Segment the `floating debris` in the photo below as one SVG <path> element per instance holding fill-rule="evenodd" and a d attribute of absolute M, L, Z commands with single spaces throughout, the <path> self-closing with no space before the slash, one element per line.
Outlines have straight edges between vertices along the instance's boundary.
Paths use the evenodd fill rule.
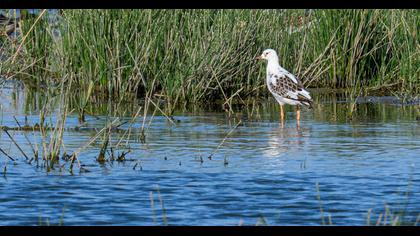
<path fill-rule="evenodd" d="M 118 156 L 117 159 L 118 162 L 122 162 L 126 160 L 125 157 L 127 154 L 131 152 L 131 150 L 130 150 L 126 152 L 123 151 L 121 154 L 121 155 Z"/>

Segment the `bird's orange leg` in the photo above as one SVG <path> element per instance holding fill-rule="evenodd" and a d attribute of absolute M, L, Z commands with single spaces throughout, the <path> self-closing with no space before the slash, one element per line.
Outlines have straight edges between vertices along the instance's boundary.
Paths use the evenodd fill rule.
<path fill-rule="evenodd" d="M 300 107 L 301 106 L 297 105 L 296 110 L 296 115 L 297 125 L 299 128 L 300 124 Z"/>
<path fill-rule="evenodd" d="M 283 105 L 280 105 L 280 121 L 283 129 L 284 125 L 284 112 Z"/>
<path fill-rule="evenodd" d="M 297 114 L 296 118 L 299 122 L 300 120 L 300 106 L 298 105 L 296 110 Z"/>

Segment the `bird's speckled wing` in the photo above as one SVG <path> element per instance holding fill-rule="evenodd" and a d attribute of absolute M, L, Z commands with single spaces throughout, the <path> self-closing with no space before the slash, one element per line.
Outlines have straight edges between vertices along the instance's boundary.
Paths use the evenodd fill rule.
<path fill-rule="evenodd" d="M 289 73 L 280 73 L 282 72 L 274 74 L 269 74 L 269 85 L 272 91 L 273 92 L 282 97 L 285 98 L 301 102 L 307 103 L 309 106 L 312 101 L 309 98 L 305 97 L 302 93 L 304 92 L 304 88 L 302 84 L 299 80 Z"/>
<path fill-rule="evenodd" d="M 300 82 L 296 83 L 286 74 L 282 73 L 280 74 L 269 74 L 270 80 L 269 84 L 272 90 L 277 94 L 282 97 L 287 98 L 291 95 L 289 95 L 290 92 L 295 93 L 299 92 L 297 91 L 302 91 L 303 87 Z"/>

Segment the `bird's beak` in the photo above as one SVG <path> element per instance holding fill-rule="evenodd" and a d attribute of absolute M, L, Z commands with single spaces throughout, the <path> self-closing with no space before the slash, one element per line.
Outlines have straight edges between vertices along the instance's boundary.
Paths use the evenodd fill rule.
<path fill-rule="evenodd" d="M 263 58 L 261 56 L 257 56 L 255 59 L 257 60 L 261 60 Z"/>

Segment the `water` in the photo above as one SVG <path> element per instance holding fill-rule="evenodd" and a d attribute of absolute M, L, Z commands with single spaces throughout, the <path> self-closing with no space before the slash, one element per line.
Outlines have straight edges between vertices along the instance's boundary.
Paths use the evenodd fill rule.
<path fill-rule="evenodd" d="M 243 109 L 243 124 L 233 131 L 210 161 L 208 157 L 216 148 L 236 123 L 221 112 L 177 112 L 174 117 L 180 121 L 175 127 L 162 116 L 154 117 L 146 134 L 146 144 L 137 141 L 133 135 L 128 141 L 132 151 L 127 156 L 128 161 L 100 164 L 95 161 L 101 143 L 96 143 L 81 153 L 80 159 L 89 172 L 79 173 L 77 166 L 72 176 L 66 169 L 56 168 L 49 172 L 34 163 L 29 164 L 3 131 L 0 137 L 0 147 L 17 160 L 13 163 L 0 153 L 0 170 L 7 166 L 6 175 L 0 177 L 0 213 L 1 225 L 37 225 L 41 224 L 88 225 L 165 225 L 224 225 L 255 225 L 261 216 L 270 225 L 321 225 L 323 213 L 327 224 L 329 215 L 334 225 L 365 225 L 369 208 L 373 224 L 385 210 L 385 203 L 394 214 L 404 210 L 404 222 L 414 223 L 419 213 L 420 187 L 419 183 L 420 123 L 415 118 L 419 107 L 380 103 L 370 104 L 361 104 L 353 121 L 344 117 L 348 104 L 336 99 L 320 99 L 314 110 L 303 110 L 300 130 L 296 128 L 293 109 L 289 107 L 286 125 L 282 129 L 278 121 L 278 109 L 274 103 L 265 103 L 260 106 L 259 116 L 246 116 L 247 110 Z M 24 91 L 7 86 L 0 90 L 1 110 L 0 125 L 15 126 L 13 115 L 23 124 L 27 114 L 30 125 L 38 121 L 37 111 L 31 112 Z M 64 136 L 65 149 L 70 153 L 84 144 L 96 134 L 90 128 L 83 131 L 68 130 Z M 87 116 L 88 127 L 101 129 L 106 123 L 106 116 L 92 117 Z M 29 156 L 31 151 L 21 131 L 9 131 Z M 66 126 L 74 127 L 78 124 L 77 115 L 69 115 Z M 29 140 L 40 139 L 39 133 L 27 132 Z M 142 121 L 140 117 L 133 127 L 140 128 Z M 114 134 L 112 142 L 116 143 L 120 134 Z M 122 148 L 115 152 L 121 152 L 128 149 Z M 319 182 L 319 193 L 316 186 Z"/>

